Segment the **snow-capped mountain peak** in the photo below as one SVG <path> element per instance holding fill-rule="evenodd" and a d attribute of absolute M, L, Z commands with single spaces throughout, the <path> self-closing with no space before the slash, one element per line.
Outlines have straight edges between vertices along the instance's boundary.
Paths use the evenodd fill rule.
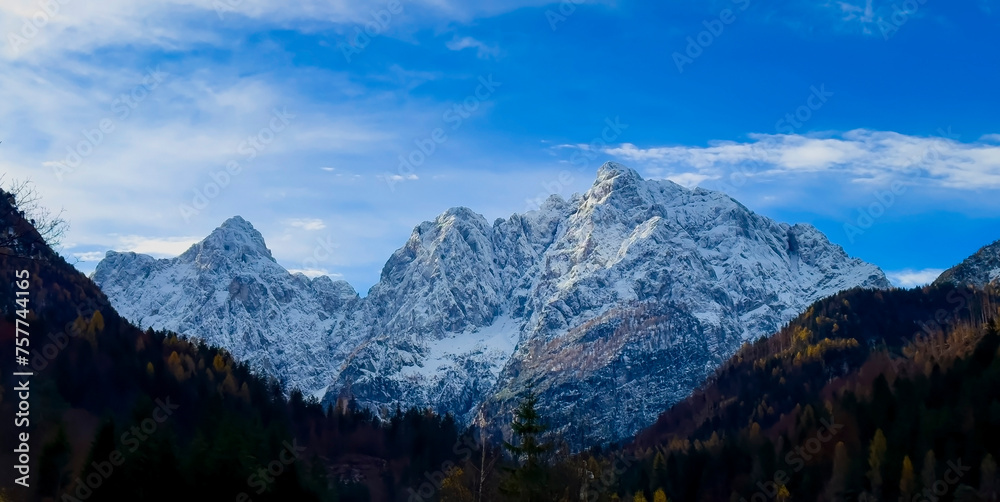
<path fill-rule="evenodd" d="M 124 315 L 151 325 L 203 337 L 304 391 L 331 401 L 348 391 L 362 404 L 380 410 L 400 404 L 453 413 L 465 424 L 481 409 L 503 424 L 517 394 L 530 382 L 541 395 L 541 410 L 575 443 L 622 439 L 654 421 L 659 412 L 683 397 L 744 341 L 773 332 L 815 300 L 849 287 L 889 287 L 879 268 L 851 258 L 812 226 L 780 224 L 757 214 L 721 192 L 685 188 L 667 180 L 645 180 L 631 168 L 609 162 L 601 167 L 590 190 L 566 199 L 553 195 L 537 210 L 490 222 L 469 208 L 454 208 L 416 226 L 404 245 L 386 261 L 380 280 L 362 300 L 347 282 L 289 274 L 275 262 L 258 231 L 236 216 L 175 260 L 157 260 L 139 255 L 112 253 L 99 265 L 94 278 Z"/>
<path fill-rule="evenodd" d="M 621 178 L 622 182 L 631 181 L 644 181 L 640 174 L 632 169 L 622 164 L 615 162 L 606 162 L 598 169 L 595 185 L 600 184 L 615 178 Z"/>
<path fill-rule="evenodd" d="M 190 248 L 179 257 L 182 261 L 195 262 L 210 266 L 217 263 L 218 259 L 237 258 L 243 260 L 249 260 L 261 258 L 275 262 L 271 252 L 267 247 L 263 237 L 248 221 L 239 216 L 235 216 L 227 220 L 203 240 Z"/>
<path fill-rule="evenodd" d="M 321 277 L 311 280 L 300 274 L 292 275 L 275 261 L 261 234 L 246 219 L 236 216 L 226 221 L 209 235 L 176 258 L 159 260 L 140 254 L 109 252 L 94 271 L 93 279 L 109 297 L 122 315 L 144 327 L 173 330 L 227 348 L 234 356 L 278 377 L 291 386 L 314 392 L 324 389 L 335 353 L 348 351 L 340 345 L 351 342 L 349 337 L 334 337 L 334 329 L 361 299 L 347 282 Z"/>

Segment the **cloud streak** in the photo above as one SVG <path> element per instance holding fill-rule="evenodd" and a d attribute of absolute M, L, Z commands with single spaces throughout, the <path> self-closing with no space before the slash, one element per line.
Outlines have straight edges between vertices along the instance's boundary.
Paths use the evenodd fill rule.
<path fill-rule="evenodd" d="M 748 142 L 715 142 L 706 147 L 688 146 L 639 147 L 628 143 L 606 148 L 604 153 L 626 161 L 641 163 L 654 175 L 689 179 L 716 179 L 726 174 L 728 168 L 745 163 L 755 163 L 759 168 L 750 176 L 791 176 L 808 173 L 836 173 L 855 183 L 882 183 L 897 179 L 913 184 L 921 184 L 960 190 L 1000 189 L 1000 146 L 986 141 L 964 143 L 950 138 L 911 136 L 893 132 L 858 129 L 839 134 L 819 135 L 794 135 L 752 134 Z"/>
<path fill-rule="evenodd" d="M 892 285 L 902 288 L 910 288 L 922 286 L 929 284 L 935 280 L 945 270 L 941 269 L 925 269 L 921 270 L 905 269 L 905 270 L 885 272 Z"/>
<path fill-rule="evenodd" d="M 266 26 L 310 32 L 331 29 L 347 30 L 351 27 L 372 21 L 373 13 L 385 8 L 386 2 L 367 3 L 344 0 L 305 0 L 289 3 L 278 0 L 151 0 L 140 2 L 124 0 L 104 0 L 100 2 L 85 2 L 62 0 L 43 2 L 48 8 L 33 0 L 11 0 L 0 3 L 0 32 L 3 36 L 0 58 L 12 59 L 52 57 L 64 52 L 90 52 L 97 48 L 130 46 L 171 50 L 184 50 L 198 45 L 231 46 L 234 42 L 227 39 L 226 31 Z M 408 0 L 399 3 L 404 9 L 399 22 L 394 22 L 391 28 L 405 32 L 453 21 L 467 22 L 480 17 L 493 16 L 528 6 L 545 5 L 548 1 L 528 0 L 465 2 L 454 0 Z"/>

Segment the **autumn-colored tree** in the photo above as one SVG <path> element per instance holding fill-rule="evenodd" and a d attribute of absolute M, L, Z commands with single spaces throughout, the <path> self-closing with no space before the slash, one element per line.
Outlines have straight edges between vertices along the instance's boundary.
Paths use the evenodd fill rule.
<path fill-rule="evenodd" d="M 167 366 L 169 371 L 173 374 L 177 381 L 182 382 L 187 378 L 179 354 L 173 350 L 167 360 Z"/>
<path fill-rule="evenodd" d="M 668 502 L 668 499 L 663 489 L 661 488 L 662 489 L 657 489 L 654 493 L 653 502 Z"/>
<path fill-rule="evenodd" d="M 441 483 L 441 502 L 471 502 L 475 499 L 470 489 L 466 487 L 463 481 L 464 471 L 458 467 L 454 467 L 448 471 L 447 475 Z"/>
<path fill-rule="evenodd" d="M 88 324 L 87 329 L 87 335 L 93 335 L 101 332 L 105 329 L 105 324 L 103 316 L 99 310 L 94 312 L 94 313 Z"/>
<path fill-rule="evenodd" d="M 882 470 L 887 449 L 887 444 L 885 436 L 882 430 L 878 428 L 870 444 L 868 461 L 869 467 L 868 476 L 871 485 L 872 491 L 876 498 L 880 498 L 883 481 Z"/>
<path fill-rule="evenodd" d="M 648 502 L 648 501 L 645 496 L 644 492 L 640 491 L 634 494 L 633 498 L 633 502 Z"/>
<path fill-rule="evenodd" d="M 913 465 L 909 456 L 904 456 L 899 484 L 900 494 L 904 500 L 909 500 L 914 492 L 916 491 L 916 483 Z"/>
<path fill-rule="evenodd" d="M 666 487 L 669 480 L 666 464 L 666 460 L 662 452 L 657 452 L 654 459 L 652 477 L 652 484 L 651 489 L 655 489 L 658 491 L 662 491 Z"/>
<path fill-rule="evenodd" d="M 225 360 L 221 354 L 216 354 L 213 359 L 213 368 L 218 372 L 222 372 L 226 369 L 227 365 Z"/>
<path fill-rule="evenodd" d="M 779 502 L 787 502 L 790 497 L 790 493 L 786 485 L 782 484 L 778 486 L 778 490 L 776 496 L 776 500 Z"/>

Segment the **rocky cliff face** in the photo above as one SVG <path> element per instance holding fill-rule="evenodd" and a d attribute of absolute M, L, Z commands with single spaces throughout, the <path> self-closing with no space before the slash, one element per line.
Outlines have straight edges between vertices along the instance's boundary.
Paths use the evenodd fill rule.
<path fill-rule="evenodd" d="M 944 272 L 936 279 L 934 284 L 948 283 L 959 284 L 968 284 L 980 287 L 1000 281 L 1000 240 L 981 248 L 978 252 L 966 259 L 961 263 Z"/>
<path fill-rule="evenodd" d="M 142 327 L 172 330 L 228 349 L 234 356 L 278 377 L 291 386 L 313 392 L 324 387 L 335 355 L 347 352 L 342 339 L 331 336 L 334 328 L 360 302 L 357 293 L 344 281 L 335 282 L 326 276 L 311 280 L 301 274 L 292 275 L 274 260 L 260 233 L 241 217 L 234 217 L 177 258 L 157 260 L 145 255 L 111 252 L 99 264 L 93 277 L 121 314 Z"/>
<path fill-rule="evenodd" d="M 567 200 L 552 196 L 539 210 L 490 222 L 467 208 L 456 208 L 416 227 L 405 245 L 391 256 L 367 298 L 359 299 L 345 283 L 291 276 L 273 261 L 257 231 L 236 217 L 183 255 L 171 261 L 111 252 L 94 276 L 119 310 L 146 325 L 177 330 L 226 346 L 236 355 L 329 402 L 347 390 L 363 404 L 379 410 L 397 405 L 430 407 L 469 423 L 480 410 L 504 422 L 519 394 L 530 384 L 541 396 L 541 411 L 570 439 L 581 444 L 622 439 L 654 421 L 658 413 L 685 396 L 745 340 L 772 333 L 814 301 L 849 287 L 889 287 L 879 268 L 851 258 L 810 225 L 785 225 L 757 215 L 726 195 L 702 189 L 689 190 L 668 181 L 646 180 L 621 164 L 603 165 L 591 190 Z"/>

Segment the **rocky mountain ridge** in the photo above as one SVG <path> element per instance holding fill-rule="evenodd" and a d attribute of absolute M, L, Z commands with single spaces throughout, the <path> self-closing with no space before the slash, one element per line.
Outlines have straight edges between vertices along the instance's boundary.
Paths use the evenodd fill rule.
<path fill-rule="evenodd" d="M 812 226 L 782 224 L 756 214 L 724 194 L 698 188 L 690 190 L 665 180 L 646 180 L 627 167 L 612 163 L 603 165 L 592 188 L 567 200 L 554 195 L 538 210 L 490 222 L 468 208 L 454 208 L 415 228 L 406 244 L 389 257 L 379 281 L 362 300 L 347 283 L 291 275 L 273 260 L 259 233 L 241 218 L 233 218 L 180 257 L 168 261 L 112 251 L 93 275 L 120 313 L 147 326 L 171 329 L 227 347 L 236 356 L 329 403 L 346 392 L 374 410 L 418 405 L 453 414 L 467 424 L 480 412 L 501 424 L 520 392 L 530 385 L 541 394 L 542 411 L 566 437 L 579 444 L 621 440 L 654 421 L 659 413 L 688 394 L 715 367 L 746 341 L 772 333 L 816 300 L 853 287 L 884 288 L 890 285 L 877 267 L 849 257 Z"/>
<path fill-rule="evenodd" d="M 1000 241 L 996 241 L 982 248 L 959 264 L 945 271 L 935 280 L 934 284 L 939 285 L 944 283 L 961 284 L 969 284 L 980 288 L 986 285 L 1000 281 Z"/>

